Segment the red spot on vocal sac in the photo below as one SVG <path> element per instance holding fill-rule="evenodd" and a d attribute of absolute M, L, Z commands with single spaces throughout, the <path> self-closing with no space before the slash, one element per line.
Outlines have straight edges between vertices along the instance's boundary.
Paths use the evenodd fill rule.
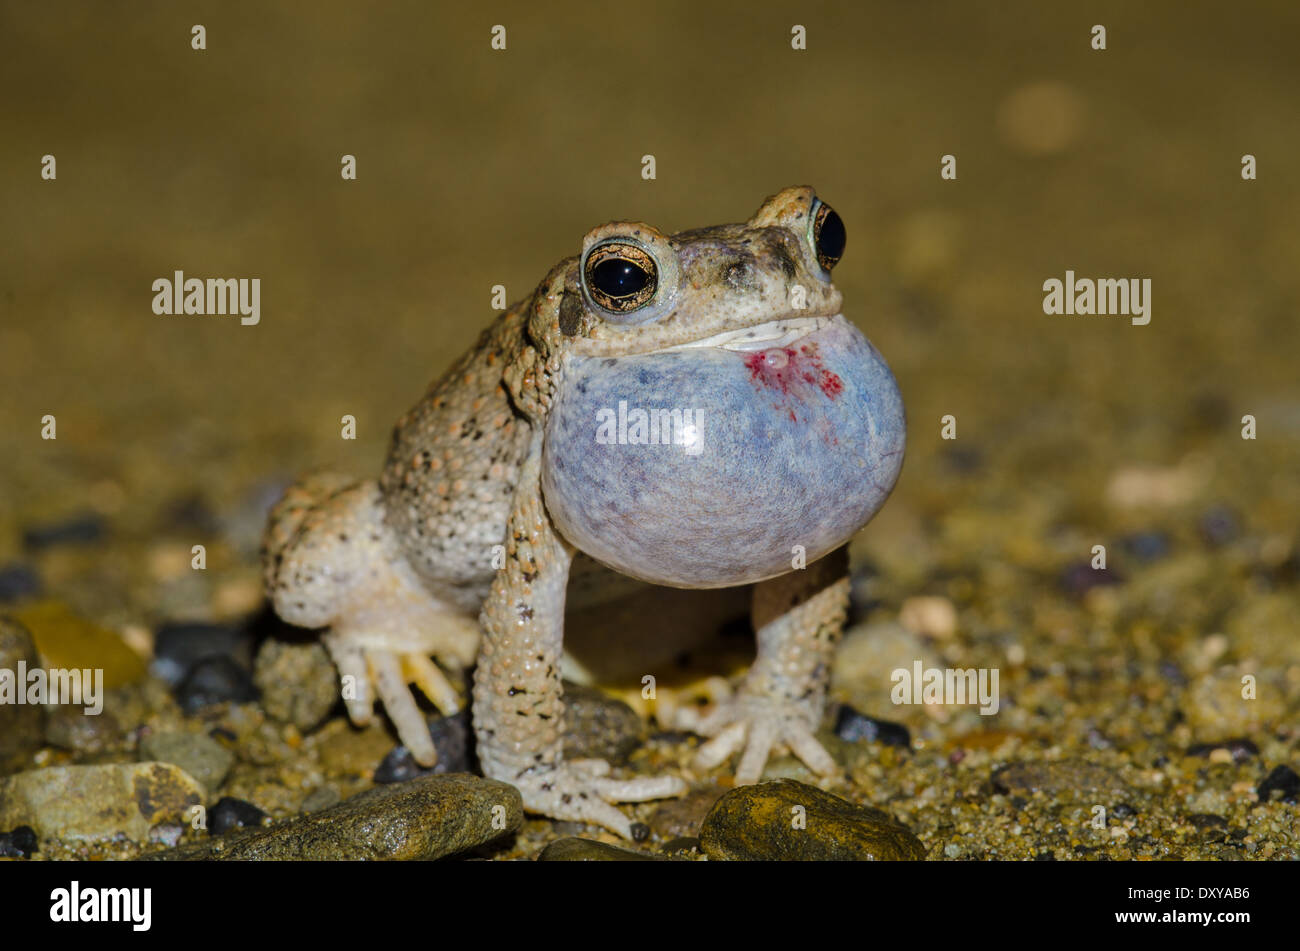
<path fill-rule="evenodd" d="M 842 381 L 836 374 L 825 368 L 814 344 L 804 344 L 797 350 L 793 348 L 776 348 L 752 353 L 745 358 L 745 363 L 751 374 L 751 382 L 777 390 L 785 395 L 803 399 L 809 397 L 809 386 L 816 387 L 828 398 L 833 399 L 839 396 L 844 390 Z"/>

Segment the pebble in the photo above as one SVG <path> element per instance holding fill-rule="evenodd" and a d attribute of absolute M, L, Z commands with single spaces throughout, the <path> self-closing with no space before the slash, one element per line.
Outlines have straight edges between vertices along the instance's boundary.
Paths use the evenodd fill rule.
<path fill-rule="evenodd" d="M 1121 540 L 1121 545 L 1127 553 L 1140 562 L 1152 562 L 1166 557 L 1171 549 L 1171 542 L 1168 534 L 1161 531 L 1144 531 L 1132 533 L 1126 536 Z"/>
<path fill-rule="evenodd" d="M 662 838 L 698 837 L 703 821 L 725 790 L 716 784 L 710 784 L 692 789 L 684 796 L 666 801 L 655 810 L 648 822 L 650 829 Z"/>
<path fill-rule="evenodd" d="M 169 860 L 221 859 L 236 860 L 433 860 L 479 847 L 519 829 L 524 819 L 519 791 L 506 783 L 462 774 L 424 776 L 406 783 L 375 787 L 321 812 L 299 816 L 276 825 L 250 830 L 229 840 L 217 839 L 164 852 L 150 858 Z"/>
<path fill-rule="evenodd" d="M 1240 520 L 1234 511 L 1226 505 L 1215 505 L 1203 512 L 1198 521 L 1198 530 L 1203 541 L 1210 547 L 1219 547 L 1235 541 L 1240 536 Z"/>
<path fill-rule="evenodd" d="M 855 860 L 923 860 L 926 854 L 923 845 L 908 829 L 881 810 L 857 805 L 809 785 L 790 780 L 737 787 L 723 795 L 703 822 L 700 838 L 701 848 L 711 860 L 795 860 L 818 861 Z"/>
<path fill-rule="evenodd" d="M 0 703 L 0 774 L 23 763 L 27 754 L 40 748 L 43 741 L 45 710 L 44 705 L 34 704 Z M 36 647 L 30 634 L 20 622 L 8 616 L 0 616 L 0 669 L 16 673 L 20 661 L 30 668 L 38 666 Z M 16 690 L 22 685 L 14 684 Z"/>
<path fill-rule="evenodd" d="M 10 832 L 0 833 L 0 857 L 11 858 L 28 858 L 38 850 L 38 840 L 34 830 L 29 826 L 23 825 L 17 827 Z"/>
<path fill-rule="evenodd" d="M 266 813 L 250 802 L 232 797 L 222 797 L 208 813 L 208 830 L 211 835 L 220 836 L 234 828 L 253 827 L 260 827 L 267 817 Z"/>
<path fill-rule="evenodd" d="M 1239 763 L 1259 754 L 1259 749 L 1251 740 L 1244 738 L 1235 738 L 1213 743 L 1201 743 L 1188 748 L 1187 755 L 1215 759 L 1216 753 L 1226 753 L 1228 761 Z"/>
<path fill-rule="evenodd" d="M 177 689 L 176 698 L 182 709 L 189 715 L 193 715 L 210 706 L 225 702 L 243 703 L 255 701 L 259 695 L 249 673 L 231 658 L 226 656 L 204 658 L 192 667 Z"/>
<path fill-rule="evenodd" d="M 38 597 L 43 589 L 40 577 L 32 567 L 21 563 L 14 563 L 0 569 L 0 602 L 16 601 Z"/>
<path fill-rule="evenodd" d="M 1119 798 L 1130 791 L 1117 773 L 1108 767 L 1093 764 L 1080 760 L 1068 759 L 1059 761 L 1037 761 L 1012 763 L 995 771 L 991 778 L 994 789 L 1005 794 L 1042 792 L 1050 796 L 1084 796 L 1096 794 Z"/>
<path fill-rule="evenodd" d="M 593 840 L 576 837 L 566 837 L 551 842 L 537 855 L 537 861 L 665 861 L 663 857 L 635 851 Z"/>
<path fill-rule="evenodd" d="M 835 732 L 839 738 L 848 742 L 879 742 L 886 745 L 907 749 L 911 747 L 910 733 L 905 725 L 871 717 L 858 711 L 848 704 L 842 704 L 836 717 Z"/>
<path fill-rule="evenodd" d="M 1213 829 L 1226 828 L 1228 824 L 1227 820 L 1221 816 L 1210 814 L 1194 814 L 1187 817 L 1190 824 L 1199 829 Z"/>
<path fill-rule="evenodd" d="M 194 666 L 203 659 L 213 657 L 229 657 L 244 668 L 250 666 L 252 659 L 251 637 L 248 631 L 236 625 L 222 625 L 199 622 L 166 622 L 157 629 L 154 640 L 154 658 L 150 672 L 174 688 L 178 686 Z"/>
<path fill-rule="evenodd" d="M 900 609 L 899 620 L 902 626 L 915 633 L 939 639 L 948 639 L 956 632 L 958 619 L 956 608 L 948 598 L 940 596 L 916 596 L 905 599 Z"/>
<path fill-rule="evenodd" d="M 106 709 L 95 715 L 89 715 L 81 705 L 62 705 L 47 708 L 44 738 L 49 745 L 75 752 L 94 755 L 117 749 L 123 744 L 124 737 L 117 718 Z"/>
<path fill-rule="evenodd" d="M 86 513 L 76 515 L 62 521 L 28 527 L 22 531 L 23 547 L 30 552 L 37 552 L 62 545 L 95 543 L 99 541 L 106 535 L 106 525 L 103 517 L 96 513 Z"/>
<path fill-rule="evenodd" d="M 175 764 L 201 783 L 209 793 L 215 792 L 222 784 L 235 762 L 235 754 L 207 734 L 195 732 L 167 732 L 149 734 L 143 738 L 140 744 L 141 759 Z"/>
<path fill-rule="evenodd" d="M 567 759 L 593 758 L 606 760 L 613 766 L 625 764 L 629 756 L 644 742 L 645 726 L 642 720 L 626 703 L 613 699 L 596 689 L 565 681 L 563 685 L 565 706 L 565 731 L 564 754 Z"/>
<path fill-rule="evenodd" d="M 103 669 L 103 686 L 110 689 L 144 679 L 146 666 L 142 657 L 129 647 L 117 633 L 77 616 L 66 605 L 56 601 L 38 601 L 14 612 L 14 616 L 25 625 L 30 632 L 42 661 L 49 668 Z"/>
<path fill-rule="evenodd" d="M 340 701 L 339 681 L 333 664 L 324 646 L 317 641 L 303 644 L 294 644 L 268 638 L 258 652 L 254 666 L 253 681 L 261 693 L 262 706 L 271 717 L 282 722 L 291 723 L 302 733 L 310 732 L 321 724 Z"/>
<path fill-rule="evenodd" d="M 1300 800 L 1300 776 L 1290 767 L 1284 764 L 1275 767 L 1259 785 L 1257 793 L 1260 802 L 1266 802 L 1273 801 L 1272 797 L 1275 792 L 1281 792 L 1280 801 L 1290 804 L 1297 804 Z"/>
<path fill-rule="evenodd" d="M 387 754 L 374 772 L 374 782 L 379 783 L 403 782 L 422 775 L 468 772 L 472 769 L 472 755 L 473 735 L 469 711 L 463 710 L 451 717 L 434 717 L 429 719 L 429 730 L 438 758 L 434 766 L 426 769 L 417 763 L 406 746 L 400 744 Z"/>
<path fill-rule="evenodd" d="M 164 821 L 185 821 L 187 811 L 202 802 L 204 792 L 195 779 L 174 765 L 151 762 L 145 763 L 61 766 L 28 771 L 0 779 L 0 828 L 29 825 L 43 838 L 54 837 L 72 841 L 106 841 L 121 835 L 134 842 L 147 842 L 150 828 Z"/>
<path fill-rule="evenodd" d="M 1112 568 L 1094 569 L 1090 560 L 1080 560 L 1067 565 L 1060 573 L 1059 584 L 1062 590 L 1075 597 L 1081 597 L 1095 587 L 1119 585 L 1123 583 L 1124 578 Z"/>
<path fill-rule="evenodd" d="M 1258 667 L 1224 665 L 1196 676 L 1184 693 L 1180 709 L 1197 737 L 1216 738 L 1225 734 L 1242 736 L 1263 733 L 1269 726 L 1285 718 L 1286 708 L 1283 692 L 1264 682 Z M 1243 676 L 1257 677 L 1256 695 L 1252 698 L 1243 697 Z"/>
<path fill-rule="evenodd" d="M 338 790 L 329 786 L 321 786 L 314 790 L 303 799 L 300 811 L 306 813 L 319 812 L 332 807 L 341 801 L 342 797 Z"/>

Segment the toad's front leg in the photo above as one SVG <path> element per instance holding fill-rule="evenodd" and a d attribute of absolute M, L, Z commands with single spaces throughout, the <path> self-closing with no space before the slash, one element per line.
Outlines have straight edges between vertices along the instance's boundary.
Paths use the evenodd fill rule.
<path fill-rule="evenodd" d="M 736 695 L 702 718 L 691 709 L 679 712 L 678 726 L 712 738 L 699 749 L 695 764 L 704 770 L 718 766 L 739 749 L 744 749 L 735 777 L 738 785 L 758 782 L 773 747 L 786 746 L 816 774 L 826 776 L 837 773 L 837 764 L 814 735 L 824 711 L 832 656 L 844 629 L 849 601 L 846 548 L 840 548 L 805 569 L 762 582 L 755 587 L 752 614 L 758 645 L 757 657 Z"/>
<path fill-rule="evenodd" d="M 522 466 L 508 525 L 505 566 L 495 578 L 481 614 L 483 637 L 474 678 L 473 709 L 478 755 L 485 775 L 519 787 L 527 810 L 560 819 L 595 823 L 631 839 L 631 823 L 611 802 L 642 801 L 684 793 L 686 784 L 674 777 L 616 780 L 608 777 L 609 764 L 598 760 L 563 761 L 564 711 L 560 672 L 564 607 L 571 552 L 557 534 L 545 510 L 540 489 L 541 438 L 537 438 Z"/>

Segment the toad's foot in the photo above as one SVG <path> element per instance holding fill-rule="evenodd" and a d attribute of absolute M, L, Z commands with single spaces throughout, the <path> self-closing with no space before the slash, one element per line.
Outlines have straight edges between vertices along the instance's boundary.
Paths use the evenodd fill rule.
<path fill-rule="evenodd" d="M 632 823 L 612 802 L 639 802 L 682 795 L 688 789 L 684 781 L 676 777 L 642 777 L 625 780 L 609 778 L 610 765 L 602 759 L 581 759 L 560 762 L 556 766 L 529 772 L 510 781 L 521 791 L 525 810 L 561 820 L 578 821 L 602 826 L 627 839 L 633 839 Z"/>
<path fill-rule="evenodd" d="M 400 739 L 421 766 L 429 767 L 436 764 L 437 756 L 425 718 L 409 689 L 412 683 L 446 716 L 459 712 L 461 701 L 456 689 L 440 668 L 424 653 L 416 651 L 388 650 L 381 646 L 364 646 L 366 639 L 346 636 L 345 629 L 335 628 L 322 639 L 339 671 L 343 697 L 350 719 L 358 726 L 366 726 L 372 718 L 375 697 L 380 700 Z"/>
<path fill-rule="evenodd" d="M 711 738 L 697 752 L 695 764 L 700 769 L 713 769 L 729 759 L 738 750 L 744 749 L 734 780 L 739 786 L 759 782 L 771 752 L 780 745 L 786 747 L 818 776 L 831 776 L 838 772 L 838 765 L 814 735 L 818 718 L 807 708 L 767 696 L 754 694 L 742 689 L 735 697 L 721 702 L 713 711 L 701 717 L 695 709 L 687 708 L 677 712 L 677 727 Z"/>
<path fill-rule="evenodd" d="M 714 711 L 702 717 L 689 708 L 678 713 L 678 726 L 711 738 L 698 750 L 696 764 L 705 770 L 718 766 L 738 750 L 744 749 L 735 779 L 740 785 L 758 782 L 773 748 L 785 746 L 817 775 L 828 776 L 838 772 L 837 764 L 814 735 L 824 710 L 831 657 L 842 632 L 848 605 L 847 557 L 843 548 L 801 571 L 766 581 L 755 587 L 752 613 L 757 632 L 758 656 L 735 696 L 719 702 Z"/>
<path fill-rule="evenodd" d="M 418 580 L 401 553 L 384 521 L 378 485 L 372 481 L 355 482 L 336 476 L 316 475 L 293 486 L 272 512 L 262 555 L 268 589 L 279 617 L 298 626 L 329 628 L 323 640 L 340 673 L 343 697 L 352 720 L 360 726 L 370 722 L 375 695 L 381 700 L 401 739 L 421 765 L 432 766 L 437 758 L 425 721 L 407 685 L 413 682 L 443 713 L 455 713 L 461 704 L 455 688 L 429 655 L 454 672 L 471 664 L 480 637 L 476 620 L 438 601 Z"/>

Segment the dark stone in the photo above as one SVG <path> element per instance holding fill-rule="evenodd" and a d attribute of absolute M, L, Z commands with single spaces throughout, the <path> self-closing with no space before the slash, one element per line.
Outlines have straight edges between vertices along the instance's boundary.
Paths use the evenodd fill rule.
<path fill-rule="evenodd" d="M 664 801 L 652 814 L 649 821 L 650 828 L 662 838 L 698 837 L 703 821 L 725 790 L 714 783 L 691 789 L 685 796 Z"/>
<path fill-rule="evenodd" d="M 234 828 L 247 827 L 260 827 L 267 814 L 250 802 L 231 797 L 222 797 L 211 809 L 208 816 L 208 828 L 211 835 L 221 835 Z"/>
<path fill-rule="evenodd" d="M 856 805 L 810 785 L 786 779 L 735 788 L 722 796 L 704 821 L 700 836 L 701 848 L 711 860 L 794 860 L 817 861 L 856 860 L 923 860 L 926 854 L 923 845 L 907 828 L 879 809 Z"/>
<path fill-rule="evenodd" d="M 1063 569 L 1059 577 L 1060 588 L 1074 597 L 1081 597 L 1094 587 L 1120 585 L 1125 580 L 1119 573 L 1109 567 L 1104 569 L 1094 569 L 1088 559 L 1072 563 Z"/>
<path fill-rule="evenodd" d="M 1111 815 L 1116 818 L 1127 818 L 1137 815 L 1137 811 L 1131 804 L 1124 802 L 1120 802 L 1111 807 Z"/>
<path fill-rule="evenodd" d="M 835 733 L 840 739 L 850 742 L 879 742 L 889 746 L 910 749 L 910 733 L 906 726 L 893 722 L 874 718 L 860 712 L 845 703 L 840 707 L 835 724 Z"/>
<path fill-rule="evenodd" d="M 96 513 L 84 513 L 59 522 L 25 528 L 22 533 L 23 545 L 28 552 L 38 552 L 46 549 L 63 545 L 92 543 L 100 541 L 106 533 L 106 524 L 102 516 Z"/>
<path fill-rule="evenodd" d="M 13 563 L 0 569 L 0 601 L 9 602 L 39 596 L 42 590 L 41 578 L 34 569 L 23 563 Z"/>
<path fill-rule="evenodd" d="M 1261 784 L 1257 788 L 1258 797 L 1260 802 L 1269 802 L 1274 792 L 1281 792 L 1280 801 L 1291 804 L 1296 804 L 1300 799 L 1300 776 L 1290 767 L 1286 765 L 1279 765 L 1272 770 Z"/>
<path fill-rule="evenodd" d="M 252 663 L 252 638 L 246 630 L 237 626 L 212 624 L 199 622 L 167 622 L 159 627 L 155 635 L 154 660 L 151 666 L 151 672 L 172 687 L 179 685 L 195 665 L 208 658 L 225 657 L 232 659 L 241 667 L 250 668 Z"/>
<path fill-rule="evenodd" d="M 1225 749 L 1229 751 L 1234 762 L 1239 763 L 1259 754 L 1259 749 L 1252 741 L 1246 738 L 1235 738 L 1213 743 L 1203 743 L 1194 745 L 1187 750 L 1188 756 L 1207 757 L 1216 749 Z"/>
<path fill-rule="evenodd" d="M 429 730 L 438 758 L 437 763 L 432 768 L 425 768 L 416 762 L 407 747 L 399 745 L 387 754 L 374 773 L 374 782 L 382 784 L 408 781 L 419 776 L 474 771 L 475 763 L 472 746 L 474 738 L 468 710 L 463 710 L 453 716 L 429 718 Z"/>
<path fill-rule="evenodd" d="M 0 834 L 0 857 L 7 858 L 28 858 L 37 851 L 38 841 L 34 831 L 30 826 L 22 825 L 9 832 Z"/>
<path fill-rule="evenodd" d="M 207 707 L 225 702 L 245 703 L 257 700 L 258 694 L 249 672 L 230 658 L 222 656 L 205 658 L 192 667 L 176 691 L 177 701 L 186 714 L 194 715 Z"/>
<path fill-rule="evenodd" d="M 1171 541 L 1167 533 L 1159 531 L 1142 531 L 1125 536 L 1121 541 L 1122 548 L 1136 560 L 1142 562 L 1151 562 L 1164 558 L 1171 552 Z"/>
<path fill-rule="evenodd" d="M 1234 541 L 1240 534 L 1240 522 L 1235 512 L 1226 505 L 1215 505 L 1205 511 L 1198 521 L 1199 532 L 1204 542 L 1211 547 L 1218 547 Z"/>
<path fill-rule="evenodd" d="M 161 528 L 172 533 L 191 533 L 210 538 L 218 534 L 220 527 L 218 519 L 202 495 L 195 493 L 176 498 L 167 505 L 161 517 Z"/>
<path fill-rule="evenodd" d="M 556 840 L 545 847 L 537 857 L 537 861 L 663 861 L 662 857 L 634 851 L 592 840 L 575 837 L 567 837 Z"/>
<path fill-rule="evenodd" d="M 1211 814 L 1193 814 L 1188 817 L 1188 821 L 1195 827 L 1199 829 L 1222 829 L 1227 827 L 1228 823 L 1224 817 Z"/>

